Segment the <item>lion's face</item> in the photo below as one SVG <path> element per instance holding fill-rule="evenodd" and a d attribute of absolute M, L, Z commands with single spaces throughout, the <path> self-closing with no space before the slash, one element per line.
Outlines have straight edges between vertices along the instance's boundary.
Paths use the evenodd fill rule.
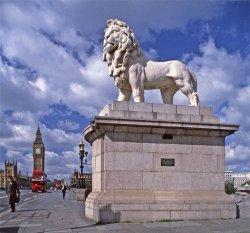
<path fill-rule="evenodd" d="M 115 79 L 115 83 L 119 88 L 128 85 L 128 77 L 127 73 L 128 69 L 127 69 L 129 61 L 132 55 L 131 55 L 135 50 L 137 53 L 137 49 L 138 45 L 133 33 L 125 23 L 118 20 L 108 20 L 108 26 L 104 31 L 103 54 L 103 61 L 107 61 L 109 69 L 109 76 L 114 77 Z M 135 54 L 139 56 L 138 53 Z"/>
<path fill-rule="evenodd" d="M 104 39 L 104 45 L 103 45 L 106 51 L 109 53 L 116 49 L 119 45 L 119 44 L 122 40 L 122 34 L 123 34 L 119 26 L 115 25 L 111 25 L 105 32 Z"/>

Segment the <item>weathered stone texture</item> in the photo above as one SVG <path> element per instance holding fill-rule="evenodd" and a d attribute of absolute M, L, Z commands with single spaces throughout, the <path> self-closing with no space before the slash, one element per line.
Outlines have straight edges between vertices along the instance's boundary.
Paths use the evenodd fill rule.
<path fill-rule="evenodd" d="M 169 219 L 174 220 L 232 218 L 236 218 L 236 206 L 231 198 L 224 194 L 224 171 L 225 149 L 225 137 L 238 129 L 237 125 L 220 124 L 218 118 L 212 115 L 212 108 L 141 103 L 115 102 L 106 106 L 85 131 L 85 139 L 92 143 L 92 153 L 93 191 L 86 200 L 86 216 L 97 221 L 110 222 L 133 221 L 158 221 L 162 219 Z M 162 166 L 161 159 L 174 159 L 174 166 Z"/>

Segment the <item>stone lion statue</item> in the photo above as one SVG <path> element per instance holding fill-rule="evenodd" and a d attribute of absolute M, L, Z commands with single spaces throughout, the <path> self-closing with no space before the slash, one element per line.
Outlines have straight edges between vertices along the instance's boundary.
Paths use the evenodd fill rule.
<path fill-rule="evenodd" d="M 129 101 L 132 93 L 135 102 L 144 102 L 144 90 L 155 89 L 160 89 L 164 104 L 173 104 L 173 95 L 179 90 L 188 97 L 191 105 L 194 106 L 199 106 L 199 98 L 197 92 L 197 81 L 195 75 L 188 69 L 186 65 L 181 62 L 176 60 L 163 62 L 155 62 L 147 58 L 142 51 L 134 34 L 127 24 L 117 19 L 111 19 L 107 21 L 107 27 L 104 32 L 103 55 L 103 60 L 108 62 L 109 75 L 114 78 L 115 84 L 119 89 L 118 101 Z"/>

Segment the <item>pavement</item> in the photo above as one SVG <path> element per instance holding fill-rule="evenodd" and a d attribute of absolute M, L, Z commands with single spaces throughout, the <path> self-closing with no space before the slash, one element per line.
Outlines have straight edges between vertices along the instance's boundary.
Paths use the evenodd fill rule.
<path fill-rule="evenodd" d="M 186 221 L 159 222 L 145 223 L 125 223 L 99 224 L 85 217 L 84 210 L 84 202 L 76 201 L 74 191 L 68 192 L 67 191 L 65 200 L 62 199 L 62 195 L 60 191 L 54 191 L 47 194 L 39 196 L 34 200 L 30 200 L 30 202 L 21 203 L 17 206 L 15 214 L 8 210 L 0 214 L 0 232 L 3 233 L 76 233 L 146 233 L 225 233 L 250 233 L 250 218 L 240 219 L 208 220 Z"/>

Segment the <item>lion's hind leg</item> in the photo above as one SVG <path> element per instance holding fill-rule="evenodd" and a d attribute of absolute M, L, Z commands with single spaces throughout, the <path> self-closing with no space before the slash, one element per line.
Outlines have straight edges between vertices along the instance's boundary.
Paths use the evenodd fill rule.
<path fill-rule="evenodd" d="M 188 89 L 185 87 L 184 87 L 179 90 L 183 91 L 181 92 L 187 96 L 190 102 L 190 105 L 193 106 L 199 106 L 199 98 L 197 92 L 193 91 L 195 90 Z"/>
<path fill-rule="evenodd" d="M 188 82 L 186 82 L 182 80 L 178 80 L 177 82 L 176 80 L 176 84 L 179 88 L 183 94 L 187 96 L 190 102 L 190 105 L 193 106 L 198 106 L 199 104 L 199 98 L 197 93 L 194 89 L 192 85 Z"/>
<path fill-rule="evenodd" d="M 193 91 L 190 97 L 189 97 L 191 104 L 191 106 L 199 106 L 199 97 L 197 92 Z"/>
<path fill-rule="evenodd" d="M 169 86 L 171 87 L 162 88 L 160 89 L 162 98 L 163 99 L 163 103 L 166 104 L 173 104 L 173 98 L 175 93 L 177 92 L 178 88 L 175 86 Z"/>

